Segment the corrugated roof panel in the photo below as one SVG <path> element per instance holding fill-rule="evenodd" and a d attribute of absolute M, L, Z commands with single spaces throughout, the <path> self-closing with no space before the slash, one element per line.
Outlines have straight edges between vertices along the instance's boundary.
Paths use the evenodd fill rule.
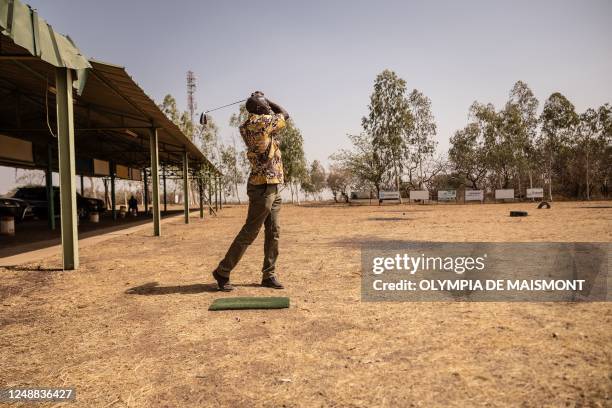
<path fill-rule="evenodd" d="M 47 63 L 57 67 L 64 67 L 77 70 L 91 67 L 87 59 L 69 39 L 53 30 L 44 19 L 38 17 L 37 13 L 19 0 L 0 0 L 0 33 L 12 39 L 14 43 L 21 47 L 34 56 L 38 56 Z"/>

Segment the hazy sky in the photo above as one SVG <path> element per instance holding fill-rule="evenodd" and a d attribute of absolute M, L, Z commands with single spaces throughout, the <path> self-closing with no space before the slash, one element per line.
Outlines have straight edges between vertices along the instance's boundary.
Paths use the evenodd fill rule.
<path fill-rule="evenodd" d="M 250 1 L 58 0 L 28 0 L 57 31 L 69 35 L 87 56 L 125 66 L 134 79 L 158 102 L 169 92 L 176 97 L 181 109 L 186 107 L 185 73 L 192 69 L 198 77 L 197 103 L 201 111 L 247 97 L 254 90 L 261 90 L 288 110 L 303 133 L 307 158 L 327 161 L 328 156 L 339 148 L 348 147 L 346 133 L 360 132 L 361 117 L 365 115 L 375 76 L 384 69 L 390 68 L 407 81 L 409 90 L 417 88 L 431 98 L 438 127 L 439 151 L 446 151 L 451 133 L 466 124 L 468 107 L 475 100 L 502 105 L 516 80 L 526 81 L 542 103 L 554 91 L 561 91 L 575 104 L 578 111 L 612 101 L 612 23 L 612 1 L 490 1 Z M 235 132 L 227 124 L 232 108 L 213 113 L 213 119 L 220 125 L 222 140 L 229 141 Z M 0 174 L 0 193 L 9 174 L 5 171 Z"/>

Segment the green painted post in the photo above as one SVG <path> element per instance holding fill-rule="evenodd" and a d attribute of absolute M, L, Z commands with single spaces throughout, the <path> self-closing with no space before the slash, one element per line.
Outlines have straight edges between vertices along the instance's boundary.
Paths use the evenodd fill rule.
<path fill-rule="evenodd" d="M 199 198 L 199 202 L 200 218 L 204 218 L 203 198 L 203 186 L 202 177 L 200 173 L 198 176 L 198 182 Z"/>
<path fill-rule="evenodd" d="M 76 270 L 79 266 L 78 243 L 78 233 L 75 176 L 75 154 L 72 87 L 72 70 L 65 68 L 56 68 L 55 82 L 56 88 L 57 130 L 60 185 L 60 203 L 63 270 Z"/>
<path fill-rule="evenodd" d="M 148 178 L 147 174 L 146 169 L 143 169 L 144 189 L 143 201 L 144 207 L 144 215 L 148 214 L 148 205 L 149 201 L 148 196 Z"/>
<path fill-rule="evenodd" d="M 220 210 L 224 209 L 223 208 L 224 191 L 223 188 L 223 180 L 221 176 L 219 176 L 219 194 Z"/>
<path fill-rule="evenodd" d="M 112 216 L 113 220 L 117 220 L 116 203 L 115 176 L 116 178 L 116 167 L 114 162 L 110 162 L 111 178 L 111 208 Z"/>
<path fill-rule="evenodd" d="M 154 236 L 161 236 L 160 217 L 159 188 L 159 163 L 158 140 L 157 128 L 152 128 L 150 136 L 151 173 L 152 193 L 152 201 Z"/>
<path fill-rule="evenodd" d="M 46 193 L 48 205 L 48 223 L 49 229 L 54 230 L 56 229 L 55 222 L 54 193 L 53 185 L 52 172 L 52 162 L 53 158 L 52 145 L 49 143 L 47 151 L 48 156 L 47 159 L 48 162 L 45 174 L 46 188 Z"/>
<path fill-rule="evenodd" d="M 185 151 L 183 154 L 183 190 L 184 198 L 183 196 L 184 204 L 184 212 L 185 224 L 189 224 L 189 176 L 188 157 L 188 153 Z"/>
<path fill-rule="evenodd" d="M 213 212 L 212 207 L 212 181 L 211 173 L 207 170 L 206 176 L 207 174 L 208 194 L 208 199 L 209 213 L 211 216 Z"/>
<path fill-rule="evenodd" d="M 214 180 L 215 198 L 215 212 L 218 212 L 219 210 L 219 202 L 218 197 L 219 193 L 218 184 L 218 177 L 215 173 Z"/>
<path fill-rule="evenodd" d="M 162 169 L 163 191 L 163 197 L 164 213 L 168 212 L 167 211 L 167 198 L 166 179 L 166 165 L 163 165 Z"/>

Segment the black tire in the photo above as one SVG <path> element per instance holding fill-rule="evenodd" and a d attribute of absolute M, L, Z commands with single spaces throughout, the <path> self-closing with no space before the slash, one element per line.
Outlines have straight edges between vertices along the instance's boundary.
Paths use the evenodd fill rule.
<path fill-rule="evenodd" d="M 551 206 L 548 202 L 544 201 L 543 201 L 538 205 L 537 209 L 543 209 L 541 208 L 550 209 L 551 207 Z"/>
<path fill-rule="evenodd" d="M 529 214 L 525 211 L 510 211 L 510 217 L 523 217 L 528 215 Z"/>

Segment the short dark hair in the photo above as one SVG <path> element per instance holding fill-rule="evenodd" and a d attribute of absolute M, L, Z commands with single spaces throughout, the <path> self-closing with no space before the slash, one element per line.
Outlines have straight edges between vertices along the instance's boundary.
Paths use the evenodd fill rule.
<path fill-rule="evenodd" d="M 246 100 L 246 109 L 249 113 L 254 114 L 269 114 L 273 112 L 265 97 L 263 93 L 259 91 L 255 91 L 257 92 L 252 93 L 250 97 Z"/>

